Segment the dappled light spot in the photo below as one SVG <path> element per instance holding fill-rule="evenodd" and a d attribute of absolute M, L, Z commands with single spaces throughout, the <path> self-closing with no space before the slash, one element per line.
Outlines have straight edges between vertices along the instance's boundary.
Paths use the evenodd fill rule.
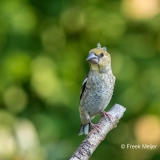
<path fill-rule="evenodd" d="M 22 112 L 25 108 L 27 104 L 28 100 L 27 94 L 25 92 L 22 88 L 16 86 L 12 86 L 7 89 L 6 90 L 4 93 L 4 97 L 3 99 L 6 106 L 11 112 L 18 113 Z"/>
<path fill-rule="evenodd" d="M 31 59 L 28 54 L 22 51 L 10 51 L 10 56 L 8 56 L 5 58 L 3 63 L 2 63 L 4 66 L 2 74 L 4 74 L 4 77 L 2 79 L 4 78 L 12 80 L 16 79 L 21 80 L 27 80 L 25 79 L 29 78 L 30 74 L 30 65 Z"/>
<path fill-rule="evenodd" d="M 126 17 L 136 20 L 141 20 L 151 18 L 155 16 L 155 15 L 159 13 L 160 9 L 159 4 L 160 4 L 159 0 L 128 0 L 130 1 L 126 0 L 123 0 L 122 3 L 122 11 Z"/>
<path fill-rule="evenodd" d="M 66 99 L 63 91 L 62 90 L 61 80 L 57 76 L 54 64 L 49 58 L 43 56 L 39 56 L 39 57 L 32 61 L 32 74 L 31 85 L 34 90 L 41 98 L 45 100 L 49 103 L 53 104 L 58 103 L 66 103 Z"/>
<path fill-rule="evenodd" d="M 126 24 L 123 18 L 118 14 L 114 12 L 109 12 L 109 13 L 105 10 L 97 8 L 96 9 L 97 11 L 95 12 L 95 8 L 93 7 L 88 7 L 85 12 L 86 17 L 86 21 L 87 25 L 86 24 L 87 37 L 91 37 L 91 41 L 92 40 L 96 41 L 96 39 L 100 39 L 102 43 L 106 44 L 111 44 L 119 40 L 124 34 L 126 30 Z M 91 13 L 93 14 L 90 14 Z"/>
<path fill-rule="evenodd" d="M 34 126 L 31 121 L 30 121 L 26 119 L 19 119 L 15 125 L 15 135 L 18 147 L 19 147 L 19 157 L 23 158 L 24 157 L 28 160 L 43 160 L 43 155 L 44 157 L 40 144 L 36 130 Z"/>
<path fill-rule="evenodd" d="M 14 137 L 10 129 L 4 126 L 2 126 L 4 127 L 0 126 L 0 159 L 11 159 L 16 156 L 17 150 L 18 150 L 16 142 Z"/>
<path fill-rule="evenodd" d="M 160 118 L 158 116 L 154 115 L 145 115 L 136 120 L 134 130 L 135 135 L 138 142 L 141 143 L 154 144 L 159 145 L 160 143 Z"/>
<path fill-rule="evenodd" d="M 41 33 L 41 38 L 42 44 L 45 50 L 53 53 L 54 54 L 58 52 L 59 55 L 60 53 L 65 46 L 66 40 L 65 33 L 62 27 L 57 25 L 50 24 L 45 27 L 44 28 Z"/>
<path fill-rule="evenodd" d="M 122 17 L 121 18 L 118 14 L 114 13 L 111 13 L 107 14 L 104 18 L 102 22 L 104 22 L 99 24 L 103 25 L 100 27 L 102 27 L 101 31 L 104 36 L 110 40 L 116 40 L 122 37 L 126 29 L 125 22 Z"/>
<path fill-rule="evenodd" d="M 61 13 L 60 18 L 60 22 L 61 24 L 67 32 L 71 33 L 75 33 L 83 29 L 85 25 L 85 18 L 84 14 L 80 9 L 75 7 L 76 8 L 71 7 L 73 8 L 68 8 Z"/>
<path fill-rule="evenodd" d="M 0 112 L 0 159 L 11 159 L 16 156 L 17 150 L 18 150 L 16 141 L 12 131 L 13 128 L 16 120 L 15 115 L 14 117 L 10 111 L 10 113 L 7 111 L 1 109 Z"/>
<path fill-rule="evenodd" d="M 34 12 L 33 8 L 30 7 L 27 3 L 27 1 L 23 1 L 17 0 L 15 1 L 9 0 L 5 1 L 3 1 L 2 5 L 1 3 L 2 11 L 2 12 L 5 17 L 6 23 L 7 21 L 8 26 L 10 29 L 10 31 L 20 34 L 25 35 L 32 32 L 35 28 L 37 24 L 37 19 Z M 10 27 L 11 26 L 13 27 Z"/>

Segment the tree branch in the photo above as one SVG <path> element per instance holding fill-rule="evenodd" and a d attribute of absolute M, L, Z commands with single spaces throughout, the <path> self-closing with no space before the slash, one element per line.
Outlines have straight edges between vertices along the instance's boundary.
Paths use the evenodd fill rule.
<path fill-rule="evenodd" d="M 103 116 L 99 121 L 98 124 L 99 124 L 101 128 L 100 132 L 98 132 L 94 129 L 91 130 L 91 131 L 86 137 L 75 152 L 70 159 L 71 160 L 88 160 L 91 155 L 92 155 L 94 151 L 98 146 L 102 140 L 104 140 L 105 137 L 109 131 L 116 127 L 117 127 L 117 122 L 118 124 L 119 120 L 123 115 L 126 110 L 127 109 L 118 104 L 116 104 L 106 113 L 109 113 L 112 117 L 111 121 L 110 122 L 108 118 L 105 119 Z"/>

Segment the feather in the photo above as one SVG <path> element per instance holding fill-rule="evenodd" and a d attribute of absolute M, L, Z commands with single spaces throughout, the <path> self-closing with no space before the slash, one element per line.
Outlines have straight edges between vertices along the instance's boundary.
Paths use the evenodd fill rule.
<path fill-rule="evenodd" d="M 89 132 L 89 128 L 90 124 L 89 123 L 85 125 L 83 129 L 84 134 L 87 135 Z"/>
<path fill-rule="evenodd" d="M 79 135 L 85 134 L 86 136 L 89 132 L 90 128 L 90 124 L 89 123 L 85 125 L 81 125 L 80 130 L 78 134 Z"/>
<path fill-rule="evenodd" d="M 83 129 L 84 127 L 85 126 L 81 125 L 80 130 L 78 134 L 78 135 L 82 135 L 84 133 Z"/>
<path fill-rule="evenodd" d="M 88 77 L 88 75 L 87 75 L 82 84 L 82 85 L 80 96 L 80 100 L 84 92 L 86 85 Z"/>

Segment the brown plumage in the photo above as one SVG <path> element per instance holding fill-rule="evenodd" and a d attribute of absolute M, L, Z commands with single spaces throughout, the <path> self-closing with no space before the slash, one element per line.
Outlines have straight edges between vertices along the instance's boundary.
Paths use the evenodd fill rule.
<path fill-rule="evenodd" d="M 105 107 L 106 108 L 110 101 L 112 97 L 114 88 L 115 81 L 115 77 L 112 73 L 111 64 L 111 60 L 110 55 L 106 50 L 106 48 L 101 48 L 100 44 L 98 44 L 97 47 L 89 51 L 89 54 L 87 60 L 89 62 L 90 66 L 90 71 L 87 77 L 84 81 L 82 85 L 82 88 L 80 98 L 80 104 L 79 108 L 81 123 L 81 127 L 78 135 L 87 134 L 89 133 L 89 127 L 90 123 L 93 128 L 97 128 L 98 126 L 92 123 L 91 121 L 94 117 L 94 116 L 98 114 L 107 115 L 107 112 L 104 112 Z"/>

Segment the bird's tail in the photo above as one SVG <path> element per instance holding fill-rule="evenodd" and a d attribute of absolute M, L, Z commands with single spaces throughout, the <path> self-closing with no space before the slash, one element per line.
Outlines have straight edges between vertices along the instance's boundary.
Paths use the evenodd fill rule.
<path fill-rule="evenodd" d="M 90 123 L 83 125 L 81 125 L 80 130 L 78 134 L 79 135 L 85 134 L 86 136 L 89 132 L 90 128 Z"/>

